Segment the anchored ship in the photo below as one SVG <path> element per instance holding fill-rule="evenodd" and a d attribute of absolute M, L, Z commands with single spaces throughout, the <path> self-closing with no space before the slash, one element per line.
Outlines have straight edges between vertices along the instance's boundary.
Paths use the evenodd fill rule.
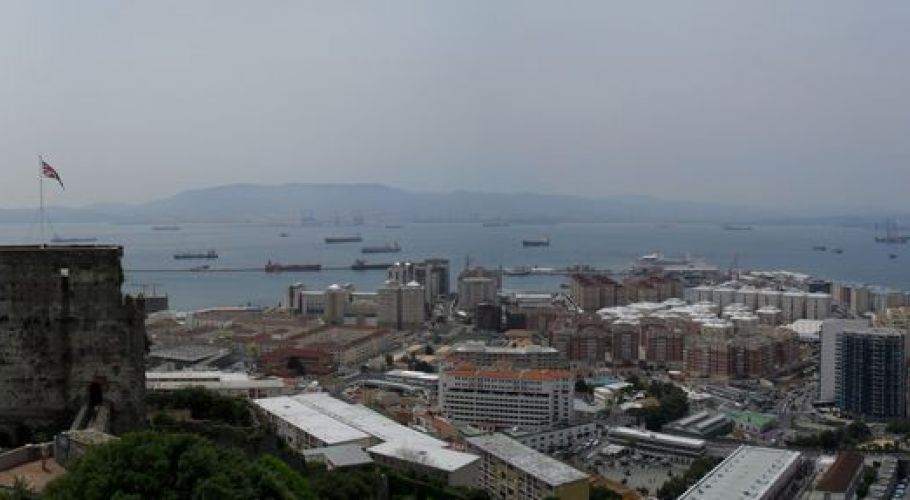
<path fill-rule="evenodd" d="M 268 273 L 289 272 L 307 272 L 320 271 L 322 267 L 320 264 L 293 264 L 285 265 L 278 262 L 272 262 L 270 259 L 265 266 L 264 270 Z"/>
<path fill-rule="evenodd" d="M 216 259 L 220 257 L 216 250 L 211 249 L 205 252 L 186 252 L 178 253 L 174 254 L 173 258 L 178 260 L 187 259 Z"/>
<path fill-rule="evenodd" d="M 549 237 L 543 237 L 545 238 L 531 239 L 524 239 L 522 242 L 523 247 L 549 247 L 550 243 Z"/>
<path fill-rule="evenodd" d="M 97 238 L 91 237 L 77 237 L 67 238 L 55 236 L 51 240 L 52 243 L 93 243 L 98 241 Z"/>
<path fill-rule="evenodd" d="M 383 270 L 387 269 L 393 265 L 390 263 L 368 263 L 362 259 L 356 259 L 354 263 L 352 264 L 351 269 L 356 271 L 375 270 Z"/>
<path fill-rule="evenodd" d="M 363 247 L 361 251 L 365 254 L 378 253 L 396 253 L 401 251 L 401 248 L 397 241 L 396 241 L 391 244 L 388 244 L 376 246 L 371 246 Z"/>
<path fill-rule="evenodd" d="M 362 237 L 358 234 L 359 235 L 337 236 L 329 236 L 324 239 L 325 243 L 332 244 L 358 242 L 362 242 Z"/>

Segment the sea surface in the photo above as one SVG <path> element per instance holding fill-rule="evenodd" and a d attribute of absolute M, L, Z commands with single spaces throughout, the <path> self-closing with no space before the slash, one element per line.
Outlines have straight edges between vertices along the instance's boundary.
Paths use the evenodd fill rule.
<path fill-rule="evenodd" d="M 644 253 L 661 252 L 668 256 L 697 256 L 725 270 L 735 264 L 738 269 L 786 269 L 835 280 L 875 284 L 898 289 L 910 289 L 910 245 L 884 245 L 875 242 L 873 230 L 831 226 L 755 226 L 750 231 L 730 231 L 713 224 L 682 224 L 624 223 L 484 226 L 470 223 L 412 223 L 396 229 L 382 226 L 337 227 L 333 226 L 287 226 L 256 224 L 182 224 L 180 231 L 155 231 L 150 225 L 54 224 L 54 232 L 62 237 L 97 237 L 99 242 L 124 246 L 125 292 L 155 291 L 169 295 L 172 308 L 186 310 L 225 305 L 276 305 L 285 298 L 287 286 L 298 281 L 311 289 L 321 289 L 333 283 L 351 283 L 359 290 L 373 290 L 382 284 L 386 273 L 379 270 L 365 271 L 339 270 L 315 272 L 268 274 L 260 271 L 268 260 L 289 264 L 321 264 L 325 266 L 348 266 L 359 258 L 381 263 L 439 257 L 451 259 L 452 283 L 467 261 L 488 267 L 525 265 L 557 268 L 581 263 L 620 271 Z M 566 277 L 533 275 L 506 278 L 505 287 L 513 290 L 556 291 Z M 23 244 L 41 241 L 37 226 L 26 224 L 0 224 L 0 244 Z M 220 252 L 217 260 L 174 260 L 173 254 L 184 251 L 204 251 L 211 248 Z M 361 255 L 362 246 L 390 243 L 400 242 L 402 253 Z M 325 244 L 324 236 L 361 234 L 363 243 Z M 552 245 L 542 248 L 522 248 L 521 239 L 549 236 Z M 189 268 L 204 264 L 223 269 L 246 269 L 234 272 L 186 272 Z M 842 254 L 813 251 L 814 244 L 844 249 Z"/>

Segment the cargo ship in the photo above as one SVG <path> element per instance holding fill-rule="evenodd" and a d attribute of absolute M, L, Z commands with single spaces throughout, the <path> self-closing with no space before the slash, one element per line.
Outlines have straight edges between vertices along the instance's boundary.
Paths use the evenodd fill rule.
<path fill-rule="evenodd" d="M 287 265 L 269 260 L 263 269 L 267 273 L 292 272 L 311 272 L 320 271 L 322 267 L 320 264 L 291 264 Z"/>
<path fill-rule="evenodd" d="M 723 226 L 723 229 L 729 231 L 750 231 L 753 229 L 752 226 L 746 225 L 741 225 L 727 224 Z"/>
<path fill-rule="evenodd" d="M 189 259 L 216 259 L 220 257 L 216 250 L 211 249 L 205 252 L 186 252 L 178 253 L 174 254 L 173 258 L 178 260 Z"/>
<path fill-rule="evenodd" d="M 181 230 L 181 227 L 176 225 L 157 225 L 152 227 L 153 230 L 158 231 L 176 231 Z"/>
<path fill-rule="evenodd" d="M 359 235 L 339 236 L 329 236 L 324 238 L 325 244 L 337 244 L 342 243 L 361 242 L 363 238 Z"/>
<path fill-rule="evenodd" d="M 812 250 L 817 251 L 823 251 L 821 252 L 827 251 L 827 246 L 823 245 L 816 245 L 812 247 Z"/>
<path fill-rule="evenodd" d="M 362 259 L 358 259 L 352 264 L 351 269 L 355 271 L 376 270 L 383 270 L 387 269 L 393 265 L 390 263 L 368 263 Z"/>
<path fill-rule="evenodd" d="M 396 253 L 401 251 L 401 248 L 397 241 L 396 241 L 391 244 L 388 244 L 376 246 L 368 246 L 362 248 L 361 252 L 365 254 L 380 253 Z"/>
<path fill-rule="evenodd" d="M 89 237 L 78 237 L 66 238 L 56 236 L 51 239 L 51 243 L 94 243 L 98 241 L 97 238 Z"/>
<path fill-rule="evenodd" d="M 545 238 L 531 239 L 526 239 L 522 240 L 523 247 L 549 247 L 550 243 L 549 237 L 543 237 Z"/>

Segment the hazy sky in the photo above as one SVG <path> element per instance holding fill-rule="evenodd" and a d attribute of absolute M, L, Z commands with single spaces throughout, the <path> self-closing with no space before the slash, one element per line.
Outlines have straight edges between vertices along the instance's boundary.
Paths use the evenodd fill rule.
<path fill-rule="evenodd" d="M 0 13 L 0 207 L 34 205 L 37 192 L 36 153 L 44 153 L 62 174 L 68 191 L 51 193 L 51 203 L 73 205 L 112 201 L 143 201 L 190 188 L 237 182 L 380 182 L 407 188 L 434 190 L 538 191 L 592 196 L 634 194 L 767 205 L 865 205 L 910 210 L 910 3 L 905 0 L 665 1 L 323 0 L 22 1 L 4 1 Z"/>

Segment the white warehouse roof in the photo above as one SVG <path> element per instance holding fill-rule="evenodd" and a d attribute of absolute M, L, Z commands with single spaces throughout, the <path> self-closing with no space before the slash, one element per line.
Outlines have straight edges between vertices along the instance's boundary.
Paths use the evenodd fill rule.
<path fill-rule="evenodd" d="M 742 446 L 734 452 L 681 496 L 678 500 L 717 500 L 762 499 L 769 493 L 800 458 L 800 452 L 787 450 L 747 446 Z"/>
<path fill-rule="evenodd" d="M 308 393 L 290 398 L 316 412 L 373 436 L 385 442 L 392 441 L 400 444 L 419 445 L 438 448 L 446 447 L 446 443 L 423 433 L 400 424 L 380 414 L 361 405 L 353 405 L 337 399 L 326 393 Z"/>
<path fill-rule="evenodd" d="M 370 435 L 362 431 L 321 413 L 288 397 L 281 397 L 267 398 L 254 400 L 254 404 L 266 411 L 278 417 L 304 432 L 315 437 L 329 446 L 361 440 L 368 440 Z"/>

